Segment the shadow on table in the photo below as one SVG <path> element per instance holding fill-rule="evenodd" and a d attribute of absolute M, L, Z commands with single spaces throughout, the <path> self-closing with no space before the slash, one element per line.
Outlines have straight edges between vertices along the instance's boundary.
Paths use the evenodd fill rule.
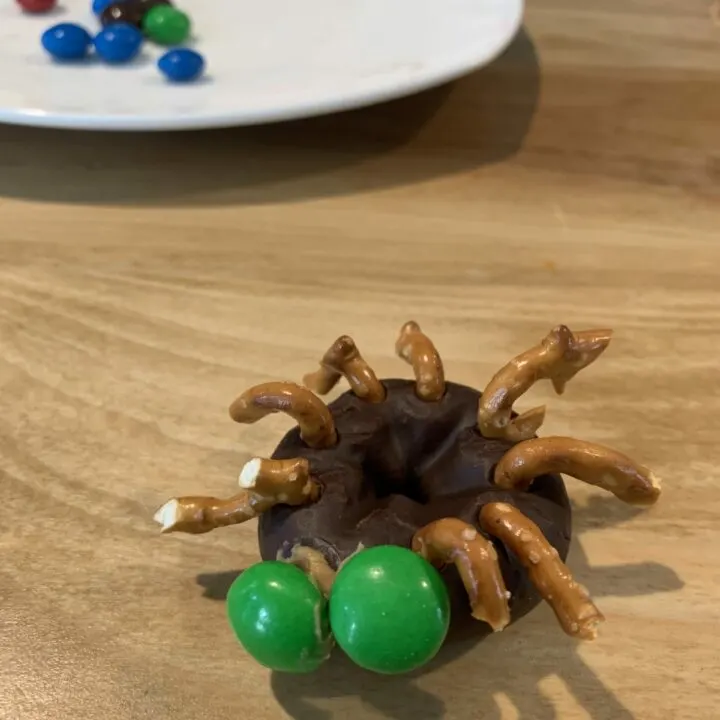
<path fill-rule="evenodd" d="M 373 107 L 305 120 L 257 127 L 174 133 L 113 133 L 79 132 L 0 126 L 0 197 L 71 203 L 171 205 L 213 205 L 273 202 L 358 192 L 416 182 L 474 168 L 509 157 L 520 148 L 536 108 L 539 91 L 539 61 L 531 39 L 523 29 L 503 55 L 487 67 L 453 84 Z M 424 161 L 405 162 L 395 157 L 376 172 L 358 166 L 404 147 L 422 132 Z"/>
<path fill-rule="evenodd" d="M 578 643 L 564 636 L 554 621 L 538 625 L 521 621 L 500 635 L 491 636 L 480 645 L 457 643 L 446 646 L 430 665 L 414 674 L 403 676 L 379 676 L 362 671 L 337 650 L 333 659 L 313 674 L 299 676 L 273 673 L 272 689 L 280 705 L 294 720 L 331 720 L 333 713 L 318 706 L 334 698 L 359 697 L 362 702 L 392 720 L 438 720 L 446 716 L 456 717 L 451 693 L 441 698 L 417 686 L 414 681 L 424 675 L 437 673 L 437 680 L 441 682 L 443 673 L 453 673 L 452 669 L 443 667 L 475 648 L 472 664 L 474 686 L 472 693 L 473 718 L 487 720 L 500 719 L 501 713 L 493 695 L 503 692 L 514 705 L 521 720 L 555 720 L 557 711 L 538 686 L 546 678 L 557 674 L 577 701 L 593 720 L 631 720 L 633 716 L 595 674 L 578 653 Z M 680 590 L 684 583 L 671 568 L 652 562 L 592 568 L 578 541 L 574 542 L 569 564 L 576 578 L 588 587 L 596 600 L 606 596 L 637 596 Z M 577 537 L 587 530 L 612 528 L 630 520 L 643 510 L 620 504 L 615 498 L 595 496 L 588 505 L 575 510 L 573 523 Z M 206 597 L 223 600 L 230 585 L 241 571 L 198 576 L 198 583 L 204 587 Z M 483 683 L 485 677 L 492 677 L 492 687 Z M 470 691 L 464 691 L 463 702 L 468 703 Z"/>

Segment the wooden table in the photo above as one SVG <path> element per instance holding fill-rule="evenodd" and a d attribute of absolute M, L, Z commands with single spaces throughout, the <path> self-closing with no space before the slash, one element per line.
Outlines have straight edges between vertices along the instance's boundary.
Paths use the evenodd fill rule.
<path fill-rule="evenodd" d="M 0 519 L 0 717 L 10 720 L 377 718 L 395 719 L 716 718 L 720 677 L 720 523 L 720 366 L 720 26 L 707 0 L 530 0 L 525 29 L 501 60 L 455 85 L 363 112 L 275 127 L 165 136 L 105 136 L 0 128 L 0 478 L 4 511 Z M 237 571 L 257 561 L 254 522 L 199 537 L 159 535 L 151 514 L 172 494 L 231 494 L 240 465 L 252 454 L 268 454 L 289 424 L 279 416 L 249 427 L 233 426 L 225 412 L 230 399 L 248 386 L 268 379 L 301 378 L 337 334 L 350 332 L 381 376 L 410 373 L 392 354 L 396 329 L 411 316 L 422 322 L 443 354 L 450 379 L 480 387 L 506 359 L 538 340 L 558 321 L 576 328 L 611 325 L 617 333 L 609 351 L 558 399 L 543 384 L 520 403 L 550 402 L 544 433 L 566 433 L 611 445 L 652 466 L 666 483 L 660 505 L 642 513 L 574 480 L 568 483 L 576 509 L 571 569 L 589 589 L 608 618 L 596 643 L 578 644 L 563 635 L 547 607 L 479 646 L 448 655 L 431 671 L 412 678 L 366 676 L 339 659 L 311 677 L 271 676 L 247 657 L 231 638 L 221 597 Z"/>

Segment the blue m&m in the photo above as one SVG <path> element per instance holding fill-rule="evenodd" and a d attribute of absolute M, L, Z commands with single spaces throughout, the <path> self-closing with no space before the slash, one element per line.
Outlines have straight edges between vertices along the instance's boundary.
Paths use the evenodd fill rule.
<path fill-rule="evenodd" d="M 86 29 L 79 25 L 71 23 L 61 23 L 50 28 L 43 33 L 41 40 L 43 48 L 55 59 L 68 61 L 85 59 L 92 42 L 92 38 Z"/>
<path fill-rule="evenodd" d="M 198 78 L 203 73 L 205 62 L 203 58 L 199 53 L 187 48 L 177 48 L 166 53 L 158 60 L 158 68 L 170 81 L 177 82 L 189 82 Z"/>
<path fill-rule="evenodd" d="M 134 59 L 139 53 L 143 40 L 143 35 L 137 28 L 125 23 L 116 23 L 105 28 L 97 34 L 94 41 L 96 52 L 105 62 L 113 64 L 125 63 Z"/>
<path fill-rule="evenodd" d="M 157 67 L 167 80 L 176 83 L 188 83 L 202 77 L 205 71 L 205 60 L 201 54 L 189 48 L 180 46 L 188 35 L 190 22 L 188 16 L 174 7 L 174 0 L 87 0 L 102 27 L 95 37 L 81 25 L 74 23 L 62 23 L 49 28 L 42 34 L 41 43 L 45 51 L 55 59 L 66 61 L 77 61 L 85 59 L 92 53 L 103 62 L 114 65 L 128 63 L 137 58 L 145 40 L 172 47 L 157 60 Z M 40 12 L 40 4 L 46 9 L 54 6 L 56 0 L 16 0 L 27 11 Z"/>

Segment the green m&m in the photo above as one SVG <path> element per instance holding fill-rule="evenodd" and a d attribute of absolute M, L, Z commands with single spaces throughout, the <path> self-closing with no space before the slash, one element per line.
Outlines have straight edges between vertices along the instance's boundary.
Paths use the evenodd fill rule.
<path fill-rule="evenodd" d="M 329 600 L 331 626 L 336 642 L 355 663 L 366 669 L 380 673 L 391 674 L 408 672 L 425 664 L 438 652 L 448 631 L 450 618 L 450 604 L 447 589 L 439 573 L 425 560 L 408 549 L 387 545 L 363 550 L 350 558 L 340 569 L 334 581 Z"/>
<path fill-rule="evenodd" d="M 259 563 L 245 570 L 232 584 L 227 594 L 227 609 L 229 620 L 237 638 L 248 653 L 264 666 L 277 671 L 296 673 L 310 672 L 318 668 L 329 656 L 332 644 L 328 621 L 326 600 L 312 581 L 298 567 L 284 562 L 270 561 Z"/>
<path fill-rule="evenodd" d="M 189 37 L 191 24 L 189 17 L 185 13 L 170 5 L 159 4 L 149 10 L 142 19 L 142 28 L 145 34 L 152 40 L 162 45 L 180 45 Z"/>

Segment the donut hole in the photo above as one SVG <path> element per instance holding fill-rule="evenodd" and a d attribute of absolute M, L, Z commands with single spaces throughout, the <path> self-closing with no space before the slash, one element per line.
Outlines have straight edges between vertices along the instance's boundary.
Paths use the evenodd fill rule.
<path fill-rule="evenodd" d="M 365 493 L 372 495 L 380 506 L 386 506 L 391 499 L 402 497 L 420 505 L 430 505 L 434 499 L 475 493 L 489 486 L 488 468 L 490 463 L 495 464 L 507 449 L 508 444 L 485 439 L 478 433 L 476 420 L 479 395 L 476 391 L 449 383 L 442 400 L 429 402 L 418 397 L 412 381 L 384 380 L 387 394 L 386 402 L 373 405 L 360 401 L 348 394 L 332 405 L 342 447 L 344 443 L 349 450 L 346 457 L 362 474 Z"/>
<path fill-rule="evenodd" d="M 383 500 L 392 496 L 402 496 L 424 506 L 431 500 L 423 485 L 422 477 L 416 473 L 412 467 L 407 467 L 399 470 L 380 458 L 369 456 L 364 459 L 362 466 L 362 471 L 365 482 L 365 487 L 369 489 L 377 500 Z"/>

